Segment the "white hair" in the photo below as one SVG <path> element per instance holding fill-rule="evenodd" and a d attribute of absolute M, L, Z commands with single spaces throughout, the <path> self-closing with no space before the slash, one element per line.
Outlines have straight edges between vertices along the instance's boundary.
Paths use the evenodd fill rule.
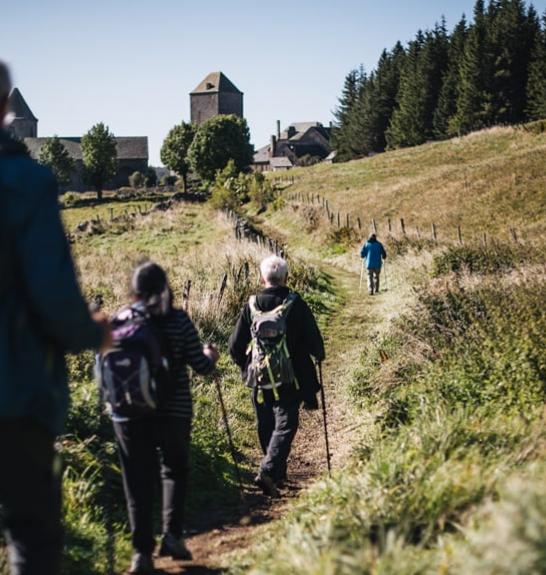
<path fill-rule="evenodd" d="M 9 69 L 5 63 L 0 60 L 0 103 L 8 98 L 12 87 L 10 74 Z"/>
<path fill-rule="evenodd" d="M 274 286 L 282 285 L 286 280 L 288 273 L 288 264 L 283 258 L 273 255 L 263 259 L 260 265 L 260 271 L 264 281 Z"/>

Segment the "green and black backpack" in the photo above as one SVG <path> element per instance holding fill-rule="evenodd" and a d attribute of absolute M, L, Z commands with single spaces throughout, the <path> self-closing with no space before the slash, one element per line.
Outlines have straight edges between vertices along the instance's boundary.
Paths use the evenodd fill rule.
<path fill-rule="evenodd" d="M 247 385 L 258 390 L 258 401 L 262 402 L 264 398 L 264 390 L 270 390 L 275 400 L 280 400 L 279 387 L 291 385 L 298 386 L 287 344 L 287 318 L 293 304 L 298 296 L 291 291 L 283 303 L 271 311 L 262 311 L 257 308 L 256 301 L 256 296 L 252 296 L 249 301 L 251 316 L 251 340 L 247 353 L 251 356 L 247 374 Z"/>

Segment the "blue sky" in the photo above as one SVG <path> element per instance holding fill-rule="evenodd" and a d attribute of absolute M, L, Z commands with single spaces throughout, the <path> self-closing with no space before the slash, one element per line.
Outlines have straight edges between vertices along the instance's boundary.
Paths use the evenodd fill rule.
<path fill-rule="evenodd" d="M 431 28 L 444 14 L 450 29 L 463 13 L 471 16 L 474 0 L 300 0 L 269 2 L 249 1 L 187 0 L 0 0 L 2 19 L 0 38 L 0 56 L 12 66 L 15 81 L 39 121 L 39 135 L 81 135 L 96 122 L 105 121 L 116 135 L 145 135 L 149 137 L 151 164 L 159 165 L 159 150 L 163 139 L 173 124 L 189 119 L 189 93 L 208 72 L 222 70 L 244 94 L 245 115 L 250 125 L 253 143 L 258 147 L 266 144 L 278 118 L 284 126 L 295 121 L 314 121 L 329 122 L 347 72 L 362 63 L 370 70 L 384 47 L 390 47 L 399 39 L 405 43 L 420 29 Z M 540 14 L 546 9 L 546 0 L 533 2 Z"/>

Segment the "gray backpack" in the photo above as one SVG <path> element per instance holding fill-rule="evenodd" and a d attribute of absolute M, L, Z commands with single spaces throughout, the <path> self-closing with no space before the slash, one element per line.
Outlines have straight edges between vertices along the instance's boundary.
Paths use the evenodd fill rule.
<path fill-rule="evenodd" d="M 271 390 L 275 400 L 279 399 L 279 388 L 284 385 L 291 384 L 298 388 L 298 384 L 294 372 L 293 364 L 287 347 L 287 320 L 288 314 L 294 302 L 297 298 L 296 294 L 290 292 L 286 299 L 281 305 L 270 311 L 262 311 L 257 308 L 256 301 L 256 296 L 252 296 L 249 301 L 252 322 L 250 331 L 252 338 L 247 352 L 252 356 L 247 372 L 247 386 L 258 388 L 258 400 L 263 402 L 263 390 Z"/>

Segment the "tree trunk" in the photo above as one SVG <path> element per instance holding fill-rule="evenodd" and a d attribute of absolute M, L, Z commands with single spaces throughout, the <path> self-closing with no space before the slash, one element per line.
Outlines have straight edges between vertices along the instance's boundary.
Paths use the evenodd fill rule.
<path fill-rule="evenodd" d="M 187 173 L 185 170 L 182 174 L 184 189 L 184 193 L 187 193 Z"/>
<path fill-rule="evenodd" d="M 97 197 L 98 201 L 102 201 L 103 197 L 103 192 L 102 188 L 97 188 Z"/>

